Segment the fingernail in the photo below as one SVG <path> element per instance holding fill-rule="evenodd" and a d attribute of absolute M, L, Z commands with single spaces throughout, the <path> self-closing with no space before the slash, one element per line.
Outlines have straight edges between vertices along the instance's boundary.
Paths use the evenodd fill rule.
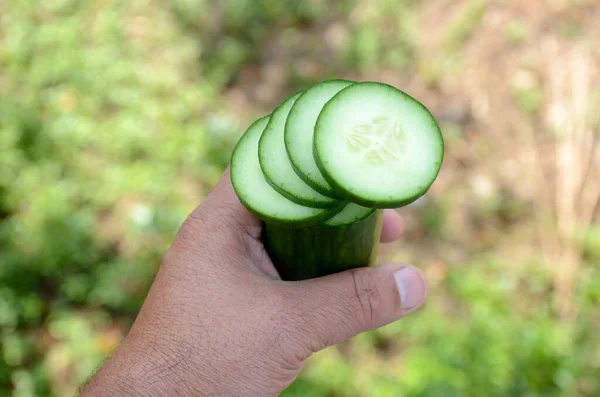
<path fill-rule="evenodd" d="M 420 305 L 423 301 L 427 292 L 427 285 L 423 275 L 420 270 L 412 266 L 407 266 L 394 273 L 395 280 L 400 297 L 401 303 L 401 307 L 404 309 L 412 309 Z"/>

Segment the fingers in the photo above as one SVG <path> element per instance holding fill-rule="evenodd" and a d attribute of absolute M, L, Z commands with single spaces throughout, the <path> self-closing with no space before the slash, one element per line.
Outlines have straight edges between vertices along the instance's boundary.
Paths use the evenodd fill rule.
<path fill-rule="evenodd" d="M 356 269 L 317 279 L 290 284 L 291 301 L 296 302 L 290 311 L 293 321 L 293 330 L 300 331 L 296 337 L 304 340 L 312 353 L 329 346 L 339 343 L 359 333 L 374 329 L 397 320 L 416 310 L 426 299 L 428 292 L 428 284 L 422 272 L 413 266 L 396 264 L 388 264 L 377 267 Z"/>
<path fill-rule="evenodd" d="M 404 224 L 402 219 L 400 215 L 395 211 L 391 209 L 384 210 L 382 231 L 381 234 L 381 242 L 385 243 L 390 242 L 397 240 L 402 236 L 404 229 Z"/>

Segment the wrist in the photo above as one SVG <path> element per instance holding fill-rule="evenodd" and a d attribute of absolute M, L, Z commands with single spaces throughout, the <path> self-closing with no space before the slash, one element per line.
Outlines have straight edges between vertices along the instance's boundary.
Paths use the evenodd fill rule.
<path fill-rule="evenodd" d="M 175 352 L 154 346 L 147 342 L 126 340 L 118 349 L 113 356 L 109 358 L 101 369 L 85 387 L 80 397 L 97 396 L 108 396 L 112 397 L 121 396 L 145 396 L 149 397 L 171 395 L 188 396 L 199 395 L 186 376 L 189 372 L 185 357 Z"/>

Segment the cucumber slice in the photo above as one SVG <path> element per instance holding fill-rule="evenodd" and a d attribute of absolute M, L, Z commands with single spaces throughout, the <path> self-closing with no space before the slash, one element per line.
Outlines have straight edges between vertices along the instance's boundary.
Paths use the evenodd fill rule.
<path fill-rule="evenodd" d="M 258 145 L 261 135 L 269 120 L 269 115 L 254 122 L 243 135 L 236 145 L 231 158 L 230 175 L 235 192 L 242 203 L 247 209 L 263 221 L 278 225 L 301 227 L 315 225 L 335 215 L 341 208 L 330 209 L 310 208 L 292 202 L 274 190 L 266 180 L 261 170 L 258 159 Z"/>
<path fill-rule="evenodd" d="M 315 155 L 317 163 L 323 175 L 332 186 L 350 200 L 364 206 L 380 208 L 390 208 L 406 205 L 426 193 L 439 173 L 444 153 L 444 142 L 437 122 L 426 107 L 405 93 L 389 85 L 375 82 L 363 82 L 348 86 L 336 94 L 322 109 L 315 127 Z"/>
<path fill-rule="evenodd" d="M 316 163 L 313 155 L 314 127 L 320 112 L 325 104 L 337 93 L 355 82 L 343 80 L 330 80 L 318 84 L 310 88 L 298 97 L 288 115 L 285 127 L 285 146 L 292 164 L 298 175 L 310 186 L 321 194 L 332 197 L 339 196 L 323 176 Z"/>
<path fill-rule="evenodd" d="M 337 214 L 323 223 L 327 226 L 342 226 L 352 224 L 357 222 L 367 217 L 373 213 L 376 210 L 373 208 L 364 207 L 354 203 L 349 203 Z"/>
<path fill-rule="evenodd" d="M 295 101 L 302 92 L 289 97 L 274 111 L 261 137 L 258 150 L 260 166 L 265 176 L 273 188 L 290 200 L 302 205 L 319 208 L 337 208 L 341 205 L 341 201 L 333 198 L 324 196 L 313 189 L 302 180 L 295 172 L 285 149 L 284 136 L 284 130 L 286 119 L 291 108 Z"/>

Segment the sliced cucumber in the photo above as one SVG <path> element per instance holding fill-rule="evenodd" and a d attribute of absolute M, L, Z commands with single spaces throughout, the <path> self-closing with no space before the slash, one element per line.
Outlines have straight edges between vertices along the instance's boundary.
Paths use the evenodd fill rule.
<path fill-rule="evenodd" d="M 303 92 L 296 100 L 288 115 L 285 127 L 285 146 L 292 164 L 300 177 L 310 186 L 321 194 L 332 197 L 338 196 L 335 191 L 325 179 L 321 173 L 314 159 L 313 153 L 314 129 L 318 116 L 326 102 L 342 89 L 355 83 L 347 80 L 330 80 L 318 84 Z"/>
<path fill-rule="evenodd" d="M 326 209 L 306 207 L 290 201 L 272 188 L 263 175 L 258 158 L 258 145 L 261 135 L 269 120 L 269 115 L 258 120 L 252 124 L 237 143 L 231 158 L 230 175 L 232 183 L 238 197 L 245 207 L 260 219 L 273 224 L 300 227 L 315 225 L 335 215 L 342 208 Z"/>
<path fill-rule="evenodd" d="M 426 193 L 439 173 L 444 153 L 444 144 L 438 124 L 425 106 L 407 94 L 389 85 L 375 82 L 363 82 L 348 86 L 337 93 L 322 109 L 315 127 L 315 155 L 318 166 L 328 182 L 348 199 L 363 206 L 388 208 L 406 205 Z"/>
<path fill-rule="evenodd" d="M 284 135 L 284 130 L 286 119 L 291 108 L 295 101 L 301 93 L 296 93 L 284 101 L 273 113 L 261 137 L 258 150 L 260 166 L 266 178 L 273 188 L 290 200 L 302 205 L 319 208 L 336 208 L 340 206 L 341 201 L 321 194 L 310 187 L 298 176 L 293 168 L 285 148 Z"/>
<path fill-rule="evenodd" d="M 367 217 L 373 213 L 376 210 L 373 208 L 364 207 L 354 203 L 349 203 L 337 214 L 323 223 L 327 226 L 340 226 L 352 224 L 357 222 Z"/>

